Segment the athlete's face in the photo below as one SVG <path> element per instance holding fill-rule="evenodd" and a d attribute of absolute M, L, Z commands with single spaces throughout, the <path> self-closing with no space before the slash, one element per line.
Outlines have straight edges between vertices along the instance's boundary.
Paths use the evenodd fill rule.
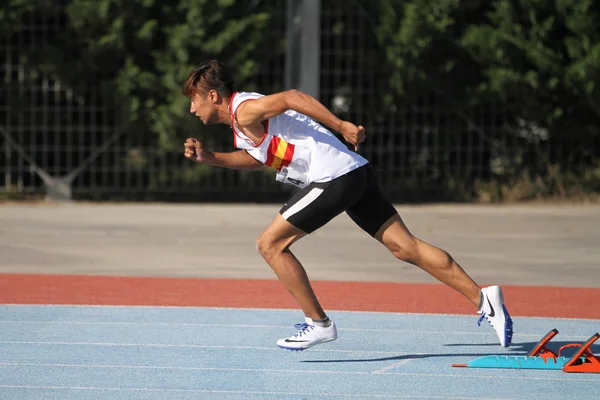
<path fill-rule="evenodd" d="M 212 89 L 208 94 L 204 95 L 197 92 L 194 95 L 191 100 L 190 112 L 200 118 L 205 125 L 211 125 L 219 122 L 218 113 L 218 93 Z"/>

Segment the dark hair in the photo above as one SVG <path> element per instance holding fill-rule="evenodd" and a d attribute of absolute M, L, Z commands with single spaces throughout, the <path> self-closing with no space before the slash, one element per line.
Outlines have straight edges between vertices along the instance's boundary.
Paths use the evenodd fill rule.
<path fill-rule="evenodd" d="M 216 60 L 209 60 L 194 68 L 189 74 L 184 83 L 182 93 L 191 99 L 195 93 L 206 94 L 211 90 L 215 90 L 223 96 L 230 97 L 234 91 L 230 72 L 228 68 L 223 62 Z"/>

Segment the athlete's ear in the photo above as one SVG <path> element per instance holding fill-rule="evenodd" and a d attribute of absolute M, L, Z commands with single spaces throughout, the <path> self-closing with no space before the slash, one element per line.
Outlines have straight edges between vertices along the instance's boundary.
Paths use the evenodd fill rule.
<path fill-rule="evenodd" d="M 210 90 L 208 95 L 210 100 L 213 104 L 218 102 L 219 99 L 219 95 L 217 91 L 213 89 L 214 90 Z"/>

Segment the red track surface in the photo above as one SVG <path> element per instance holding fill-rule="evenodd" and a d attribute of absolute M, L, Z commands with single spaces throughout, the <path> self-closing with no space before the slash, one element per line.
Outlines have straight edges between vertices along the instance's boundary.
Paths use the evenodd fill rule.
<path fill-rule="evenodd" d="M 0 274 L 0 304 L 136 305 L 253 308 L 283 308 L 298 309 L 297 304 L 277 280 L 253 280 L 164 278 L 12 274 Z M 460 294 L 440 284 L 385 283 L 314 281 L 313 286 L 325 310 L 460 314 L 474 314 L 475 310 Z M 600 319 L 600 288 L 531 287 L 517 286 L 502 286 L 507 307 L 512 316 L 557 317 Z"/>

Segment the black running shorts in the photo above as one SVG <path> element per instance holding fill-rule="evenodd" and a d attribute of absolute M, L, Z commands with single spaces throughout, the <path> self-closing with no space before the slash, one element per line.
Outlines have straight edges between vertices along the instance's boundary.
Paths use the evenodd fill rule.
<path fill-rule="evenodd" d="M 383 224 L 396 213 L 395 207 L 381 194 L 372 166 L 369 163 L 331 181 L 322 183 L 312 183 L 299 191 L 281 208 L 280 213 L 288 222 L 306 233 L 312 233 L 341 213 L 345 211 L 356 224 L 373 237 Z"/>

